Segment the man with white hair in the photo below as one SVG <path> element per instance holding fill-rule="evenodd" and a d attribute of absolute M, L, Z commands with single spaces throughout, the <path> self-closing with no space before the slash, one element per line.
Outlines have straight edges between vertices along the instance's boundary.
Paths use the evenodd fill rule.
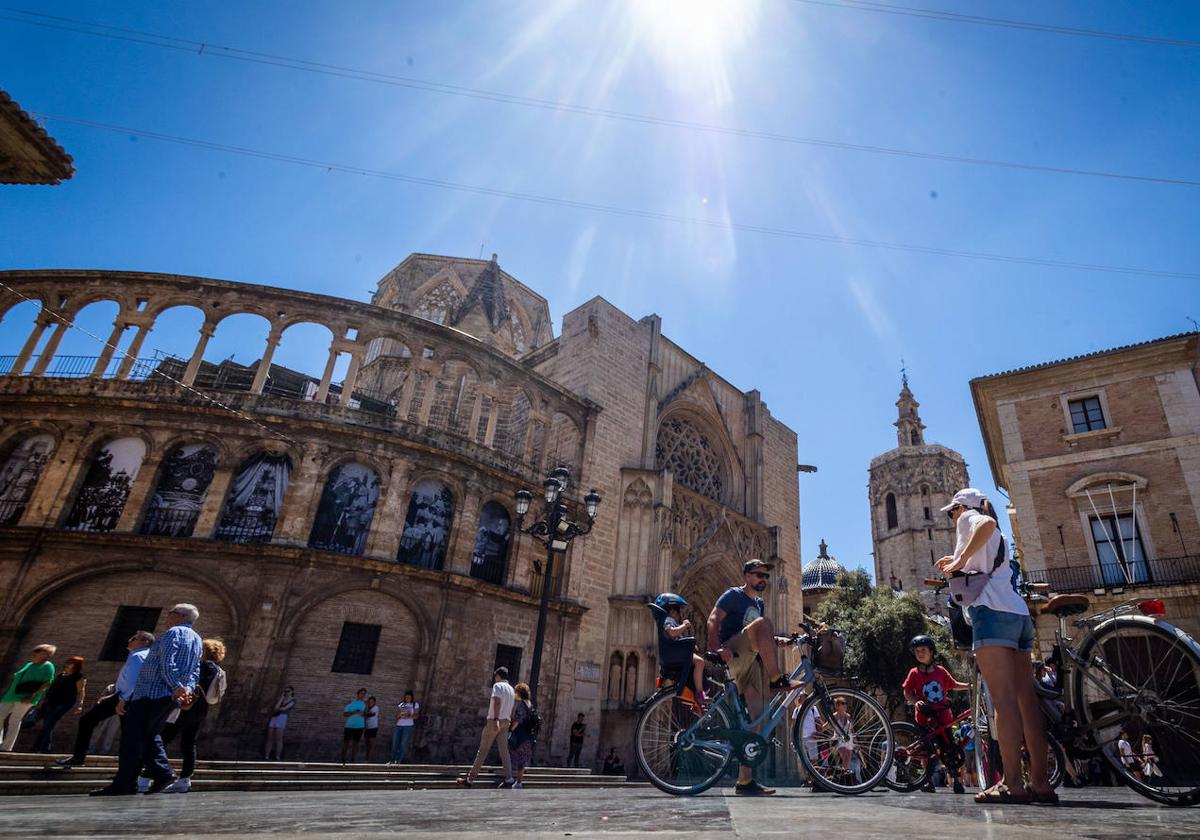
<path fill-rule="evenodd" d="M 157 793 L 175 781 L 176 777 L 169 765 L 160 734 L 170 713 L 189 700 L 198 678 L 202 649 L 201 638 L 190 626 L 199 618 L 199 611 L 194 605 L 183 603 L 174 606 L 166 616 L 167 629 L 151 647 L 139 672 L 130 699 L 118 700 L 116 712 L 123 717 L 117 774 L 108 786 L 91 792 L 91 796 L 111 796 L 132 795 L 137 792 L 137 778 L 143 767 L 152 781 L 147 793 Z"/>

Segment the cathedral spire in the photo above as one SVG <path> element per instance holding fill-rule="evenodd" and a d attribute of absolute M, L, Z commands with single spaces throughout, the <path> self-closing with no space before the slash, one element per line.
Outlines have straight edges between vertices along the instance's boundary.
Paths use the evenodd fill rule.
<path fill-rule="evenodd" d="M 900 447 L 919 446 L 925 443 L 923 434 L 925 426 L 921 421 L 918 410 L 919 404 L 910 390 L 906 370 L 902 368 L 902 387 L 896 405 L 898 409 L 898 419 L 895 423 Z"/>

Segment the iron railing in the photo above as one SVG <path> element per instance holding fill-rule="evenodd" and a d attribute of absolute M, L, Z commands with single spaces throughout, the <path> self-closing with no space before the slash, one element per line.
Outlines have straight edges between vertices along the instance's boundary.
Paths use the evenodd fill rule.
<path fill-rule="evenodd" d="M 190 537 L 194 530 L 199 514 L 199 510 L 194 510 L 167 508 L 151 508 L 143 520 L 140 533 L 144 535 L 150 535 L 180 537 Z"/>
<path fill-rule="evenodd" d="M 474 555 L 471 561 L 470 576 L 483 581 L 499 585 L 503 584 L 506 570 L 506 558 L 502 556 L 494 556 L 483 558 Z"/>
<path fill-rule="evenodd" d="M 26 501 L 5 500 L 7 501 L 0 501 L 0 527 L 16 525 L 19 521 L 25 510 L 27 505 Z"/>
<path fill-rule="evenodd" d="M 265 510 L 260 512 L 227 514 L 223 516 L 214 533 L 213 538 L 219 541 L 243 544 L 269 543 L 272 539 L 277 519 L 274 511 Z"/>
<path fill-rule="evenodd" d="M 1051 591 L 1064 593 L 1093 591 L 1136 586 L 1173 585 L 1200 582 L 1200 555 L 1185 555 L 1176 557 L 1144 559 L 1128 564 L 1095 564 L 1084 566 L 1071 566 L 1025 571 L 1026 582 L 1048 584 Z"/>
<path fill-rule="evenodd" d="M 90 378 L 100 357 L 94 356 L 56 355 L 42 376 L 46 378 Z M 135 359 L 127 378 L 134 381 L 143 381 L 152 377 L 162 361 L 161 357 Z M 115 355 L 101 373 L 100 379 L 116 379 L 124 357 Z M 0 376 L 13 373 L 12 369 L 18 357 L 14 355 L 2 355 L 0 359 Z M 40 357 L 36 354 L 29 359 L 26 370 L 31 370 Z"/>

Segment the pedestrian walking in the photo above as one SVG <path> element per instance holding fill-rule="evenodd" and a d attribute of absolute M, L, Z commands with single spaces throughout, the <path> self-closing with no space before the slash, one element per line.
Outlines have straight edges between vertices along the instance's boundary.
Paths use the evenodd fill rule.
<path fill-rule="evenodd" d="M 127 657 L 110 692 L 106 692 L 93 707 L 81 716 L 72 752 L 69 757 L 52 762 L 47 768 L 61 770 L 84 765 L 94 733 L 100 725 L 111 719 L 114 726 L 119 726 L 117 707 L 120 700 L 130 701 L 140 670 L 155 639 L 154 635 L 147 631 L 137 631 L 127 641 Z"/>
<path fill-rule="evenodd" d="M 377 697 L 369 696 L 366 701 L 366 707 L 364 711 L 365 724 L 363 733 L 364 743 L 364 762 L 369 763 L 371 759 L 372 748 L 379 731 L 380 721 L 380 709 L 377 702 Z"/>
<path fill-rule="evenodd" d="M 114 711 L 111 715 L 97 724 L 93 730 L 86 748 L 86 754 L 96 754 L 107 755 L 112 753 L 113 746 L 119 738 L 120 732 L 120 719 L 116 716 Z M 116 692 L 115 683 L 107 686 L 97 702 L 108 701 Z M 84 725 L 81 718 L 80 726 Z M 115 707 L 115 702 L 111 705 Z"/>
<path fill-rule="evenodd" d="M 283 756 L 284 736 L 287 727 L 289 715 L 296 706 L 295 692 L 293 686 L 288 686 L 283 689 L 279 698 L 271 709 L 268 724 L 265 759 L 270 762 L 273 754 L 276 761 L 281 761 Z"/>
<path fill-rule="evenodd" d="M 392 742 L 392 750 L 390 764 L 398 765 L 402 763 L 409 747 L 415 728 L 415 722 L 420 714 L 421 708 L 420 704 L 416 702 L 412 691 L 406 691 L 403 696 L 402 701 L 397 707 L 397 714 Z"/>
<path fill-rule="evenodd" d="M 1147 783 L 1153 783 L 1157 777 L 1159 785 L 1163 783 L 1164 774 L 1159 766 L 1158 759 L 1153 743 L 1152 736 L 1148 734 L 1143 734 L 1141 742 L 1142 776 Z"/>
<path fill-rule="evenodd" d="M 527 683 L 518 683 L 514 688 L 515 699 L 508 738 L 509 753 L 515 780 L 513 787 L 519 789 L 523 788 L 523 779 L 525 771 L 531 762 L 536 739 L 538 718 L 531 701 L 531 692 Z"/>
<path fill-rule="evenodd" d="M 579 713 L 575 722 L 571 724 L 569 738 L 569 748 L 567 762 L 567 767 L 579 767 L 581 751 L 586 734 L 585 714 Z"/>
<path fill-rule="evenodd" d="M 69 658 L 44 694 L 38 706 L 38 721 L 41 727 L 33 746 L 33 752 L 48 753 L 53 752 L 53 731 L 63 716 L 70 712 L 81 716 L 86 693 L 87 680 L 83 671 L 85 660 L 77 655 Z"/>
<path fill-rule="evenodd" d="M 516 693 L 508 682 L 508 669 L 502 665 L 493 672 L 493 686 L 491 691 L 487 715 L 480 739 L 480 745 L 471 769 L 464 776 L 460 776 L 456 781 L 461 786 L 470 788 L 478 775 L 483 763 L 490 753 L 494 741 L 501 760 L 504 776 L 498 786 L 504 788 L 511 788 L 515 783 L 512 773 L 507 735 Z"/>
<path fill-rule="evenodd" d="M 144 767 L 151 780 L 147 793 L 157 793 L 175 781 L 176 777 L 168 762 L 160 735 L 171 712 L 190 699 L 200 673 L 201 639 L 191 627 L 199 618 L 199 611 L 193 604 L 181 603 L 173 607 L 164 618 L 168 628 L 151 647 L 139 672 L 129 701 L 118 700 L 116 712 L 123 717 L 117 773 L 109 785 L 91 792 L 92 796 L 119 796 L 136 794 L 139 771 Z"/>
<path fill-rule="evenodd" d="M 347 749 L 350 748 L 350 763 L 355 763 L 358 747 L 362 740 L 365 724 L 365 717 L 367 689 L 361 688 L 356 691 L 355 698 L 343 708 L 344 725 L 343 730 L 343 740 L 341 754 L 341 764 L 345 766 Z"/>
<path fill-rule="evenodd" d="M 166 793 L 188 793 L 190 789 L 197 757 L 197 738 L 211 707 L 218 705 L 223 698 L 227 685 L 227 677 L 220 665 L 227 652 L 222 640 L 213 638 L 202 640 L 202 654 L 199 677 L 196 690 L 189 702 L 182 705 L 175 720 L 168 722 L 162 733 L 163 745 L 171 743 L 177 735 L 180 739 L 182 766 L 178 779 L 162 791 Z"/>
<path fill-rule="evenodd" d="M 0 698 L 0 731 L 4 732 L 0 743 L 0 752 L 10 752 L 14 749 L 25 715 L 41 699 L 43 691 L 51 684 L 55 676 L 55 668 L 50 659 L 57 651 L 56 645 L 42 644 L 33 648 L 30 660 L 13 674 L 8 688 Z"/>
<path fill-rule="evenodd" d="M 973 630 L 973 653 L 988 687 L 995 718 L 995 729 L 1005 770 L 1000 781 L 974 796 L 979 803 L 1057 803 L 1058 797 L 1048 781 L 1047 743 L 1043 715 L 1030 672 L 1034 631 L 1028 608 L 1016 588 L 1017 574 L 1008 561 L 1005 541 L 1000 534 L 994 509 L 978 489 L 964 488 L 942 509 L 956 525 L 956 545 L 954 553 L 938 560 L 935 565 L 950 578 L 952 598 L 965 609 L 965 616 Z M 1028 785 L 1021 771 L 1023 742 L 1029 757 Z"/>

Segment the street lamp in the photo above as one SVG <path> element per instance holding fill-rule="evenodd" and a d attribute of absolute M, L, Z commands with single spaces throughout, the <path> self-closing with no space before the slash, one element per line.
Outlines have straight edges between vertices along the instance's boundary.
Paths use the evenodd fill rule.
<path fill-rule="evenodd" d="M 522 523 L 531 505 L 533 494 L 524 488 L 515 493 L 515 507 L 517 515 L 517 531 L 528 534 L 546 547 L 546 556 L 542 579 L 538 618 L 529 680 L 533 705 L 537 708 L 538 688 L 555 554 L 565 555 L 571 541 L 590 532 L 601 500 L 600 495 L 593 487 L 583 499 L 587 521 L 581 524 L 569 519 L 569 512 L 563 499 L 570 482 L 570 471 L 564 466 L 558 466 L 542 484 L 545 505 L 542 515 L 526 528 Z"/>

